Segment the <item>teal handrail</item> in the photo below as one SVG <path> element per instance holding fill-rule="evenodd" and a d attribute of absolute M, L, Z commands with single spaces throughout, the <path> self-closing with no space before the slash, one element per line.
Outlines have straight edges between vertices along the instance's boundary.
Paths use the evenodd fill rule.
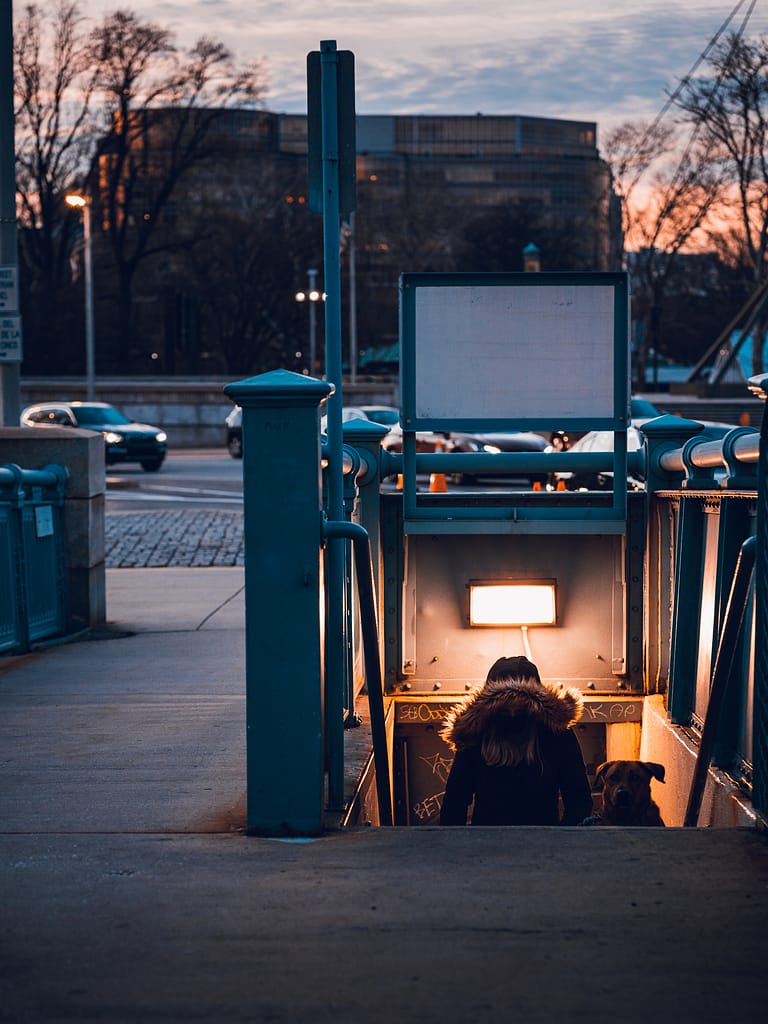
<path fill-rule="evenodd" d="M 532 472 L 545 473 L 558 471 L 611 471 L 613 467 L 613 453 L 609 451 L 601 452 L 519 452 L 497 453 L 467 452 L 416 453 L 415 466 L 417 473 L 443 472 L 448 473 L 473 473 L 477 475 L 505 475 L 524 474 Z M 404 472 L 404 458 L 402 454 L 385 452 L 382 459 L 382 475 L 393 475 Z M 642 471 L 644 464 L 644 449 L 636 449 L 627 453 L 627 469 L 632 475 Z"/>
<path fill-rule="evenodd" d="M 393 825 L 393 812 L 383 693 L 374 579 L 369 534 L 362 526 L 353 522 L 324 520 L 323 525 L 323 535 L 327 538 L 344 538 L 352 540 L 355 550 L 355 564 L 360 610 L 366 682 L 367 686 L 380 824 L 387 827 Z"/>
<path fill-rule="evenodd" d="M 709 698 L 683 827 L 697 827 L 708 771 L 712 757 L 717 730 L 733 665 L 738 637 L 743 625 L 749 598 L 749 588 L 755 562 L 756 538 L 752 535 L 742 545 L 737 562 L 713 669 Z"/>

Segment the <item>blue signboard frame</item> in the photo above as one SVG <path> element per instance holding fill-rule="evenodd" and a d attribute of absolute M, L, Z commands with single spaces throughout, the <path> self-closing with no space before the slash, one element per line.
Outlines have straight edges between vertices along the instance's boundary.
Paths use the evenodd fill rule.
<path fill-rule="evenodd" d="M 400 367 L 404 465 L 404 517 L 407 532 L 464 531 L 472 521 L 484 520 L 488 531 L 557 532 L 567 520 L 570 531 L 623 533 L 626 516 L 627 433 L 630 417 L 629 356 L 629 282 L 625 272 L 558 272 L 552 273 L 456 274 L 404 273 L 400 279 Z M 615 484 L 611 504 L 571 503 L 567 508 L 516 506 L 512 495 L 509 507 L 465 507 L 458 495 L 445 495 L 439 503 L 420 501 L 416 481 L 416 431 L 454 431 L 472 433 L 525 430 L 549 431 L 558 429 L 576 431 L 613 430 L 612 469 Z"/>

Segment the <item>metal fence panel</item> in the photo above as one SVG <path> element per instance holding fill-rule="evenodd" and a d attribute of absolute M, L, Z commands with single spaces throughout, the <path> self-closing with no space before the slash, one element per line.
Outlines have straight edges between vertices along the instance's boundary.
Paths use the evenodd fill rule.
<path fill-rule="evenodd" d="M 60 466 L 48 466 L 41 470 L 24 470 L 15 465 L 0 466 L 0 618 L 0 652 L 28 650 L 31 643 L 62 633 L 66 627 L 66 581 L 63 520 L 64 485 L 68 472 Z"/>
<path fill-rule="evenodd" d="M 64 584 L 61 566 L 62 532 L 59 525 L 59 510 L 48 504 L 25 505 L 21 510 L 25 579 L 27 599 L 27 620 L 29 641 L 33 642 L 55 635 L 63 630 L 65 625 L 64 611 L 65 605 Z"/>
<path fill-rule="evenodd" d="M 0 652 L 11 650 L 21 645 L 22 640 L 18 610 L 16 573 L 17 565 L 15 535 L 12 510 L 9 505 L 0 502 L 0 580 L 7 581 L 0 588 Z"/>

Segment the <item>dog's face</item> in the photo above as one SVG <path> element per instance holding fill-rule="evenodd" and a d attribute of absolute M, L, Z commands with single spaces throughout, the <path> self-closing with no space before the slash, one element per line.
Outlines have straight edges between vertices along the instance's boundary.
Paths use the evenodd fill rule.
<path fill-rule="evenodd" d="M 603 763 L 597 769 L 596 778 L 602 780 L 604 788 L 603 803 L 621 811 L 632 812 L 646 807 L 651 803 L 650 782 L 653 777 L 664 783 L 665 769 L 661 764 L 651 762 L 618 760 Z"/>

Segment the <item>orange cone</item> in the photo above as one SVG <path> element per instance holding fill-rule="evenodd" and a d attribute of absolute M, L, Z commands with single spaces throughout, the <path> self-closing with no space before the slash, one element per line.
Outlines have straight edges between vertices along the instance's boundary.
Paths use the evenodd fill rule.
<path fill-rule="evenodd" d="M 430 475 L 430 482 L 429 491 L 432 493 L 438 493 L 447 492 L 447 481 L 444 473 L 434 473 Z M 442 441 L 436 440 L 434 447 L 435 453 L 442 453 L 444 445 Z"/>
<path fill-rule="evenodd" d="M 403 490 L 403 474 L 401 473 L 397 475 L 397 489 L 399 490 Z"/>
<path fill-rule="evenodd" d="M 542 491 L 542 487 L 541 482 L 537 480 L 533 482 L 532 486 L 532 490 L 535 491 Z"/>
<path fill-rule="evenodd" d="M 561 479 L 561 480 L 558 481 L 557 485 L 556 490 L 560 491 L 564 491 L 567 490 L 566 486 L 565 481 Z"/>

